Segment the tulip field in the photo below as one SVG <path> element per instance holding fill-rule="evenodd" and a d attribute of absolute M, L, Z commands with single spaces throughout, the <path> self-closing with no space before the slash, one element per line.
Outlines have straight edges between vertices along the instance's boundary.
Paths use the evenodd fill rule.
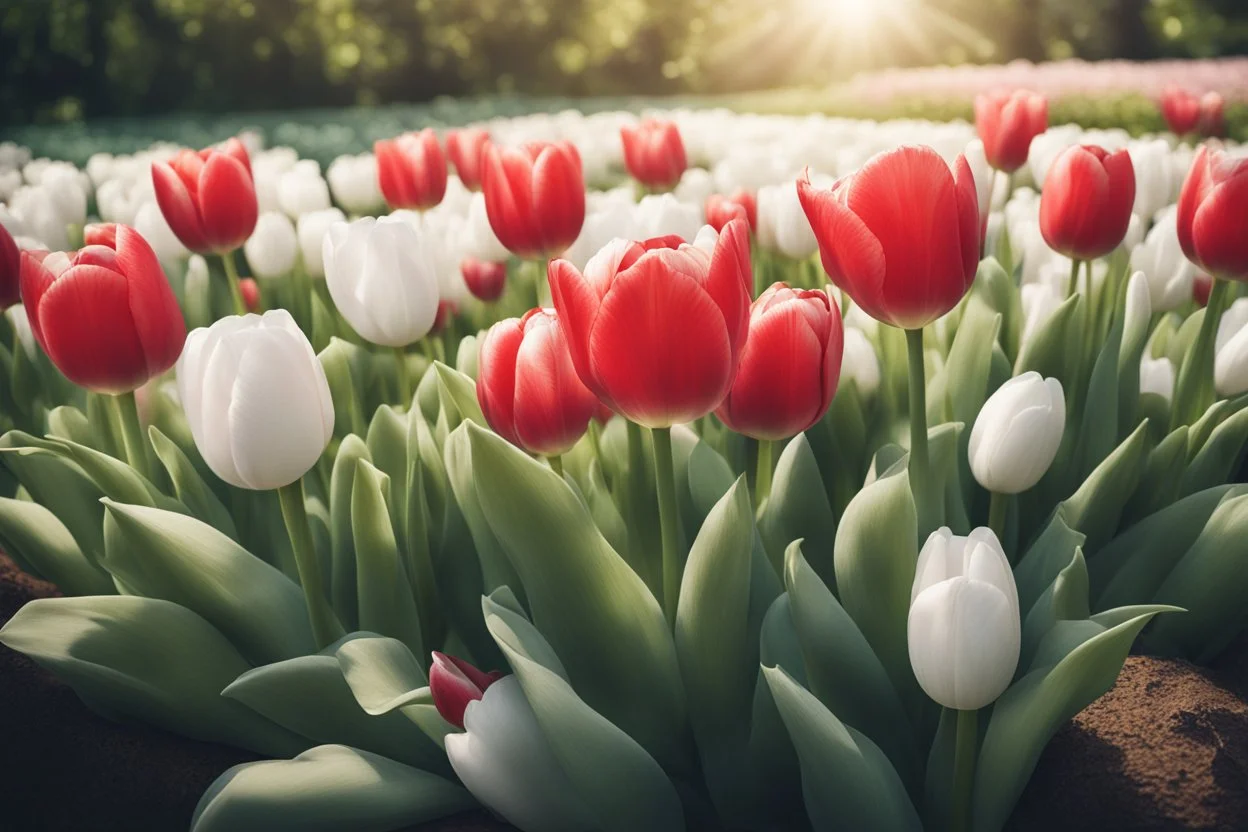
<path fill-rule="evenodd" d="M 185 827 L 197 832 L 413 829 L 475 811 L 486 827 L 531 832 L 727 830 L 1003 830 L 1052 738 L 1112 687 L 1132 653 L 1207 665 L 1239 646 L 1248 618 L 1248 491 L 1241 468 L 1248 442 L 1248 150 L 1232 139 L 1248 81 L 1237 63 L 1232 85 L 1197 64 L 1186 78 L 1104 76 L 1105 87 L 1144 95 L 1157 129 L 1088 128 L 1052 118 L 1070 72 L 1054 70 L 974 93 L 945 77 L 974 122 L 746 113 L 690 105 L 488 115 L 419 130 L 320 130 L 301 150 L 256 130 L 202 136 L 202 143 L 93 147 L 90 132 L 0 151 L 0 551 L 61 594 L 26 602 L 0 630 L 0 644 L 37 662 L 104 717 L 248 752 L 205 790 Z M 859 81 L 874 96 L 936 81 Z"/>

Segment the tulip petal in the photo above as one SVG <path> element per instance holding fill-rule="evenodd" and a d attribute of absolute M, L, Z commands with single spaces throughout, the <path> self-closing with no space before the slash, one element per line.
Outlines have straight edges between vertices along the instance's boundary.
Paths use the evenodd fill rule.
<path fill-rule="evenodd" d="M 246 167 L 234 157 L 226 154 L 213 153 L 205 164 L 199 180 L 199 204 L 206 240 L 215 253 L 230 252 L 242 245 L 254 230 L 258 217 L 258 205 L 254 183 Z"/>
<path fill-rule="evenodd" d="M 842 183 L 837 190 L 819 191 L 811 186 L 808 179 L 798 181 L 799 197 L 819 243 L 821 262 L 830 279 L 876 320 L 894 323 L 883 301 L 882 288 L 886 272 L 884 250 L 879 239 L 846 205 L 839 190 L 850 186 Z"/>
<path fill-rule="evenodd" d="M 1111 188 L 1111 180 L 1101 160 L 1080 146 L 1073 146 L 1061 153 L 1048 172 L 1040 204 L 1040 226 L 1045 241 L 1056 251 L 1083 259 L 1100 256 L 1106 252 L 1097 249 L 1107 235 L 1100 232 L 1108 218 L 1105 211 Z"/>
<path fill-rule="evenodd" d="M 587 278 L 578 271 L 574 265 L 565 260 L 552 260 L 548 265 L 548 279 L 554 304 L 563 328 L 573 366 L 582 382 L 610 407 L 614 408 L 601 384 L 596 380 L 590 349 L 590 336 L 600 311 L 601 297 L 594 289 Z"/>
<path fill-rule="evenodd" d="M 532 199 L 534 216 L 540 217 L 542 251 L 547 254 L 563 251 L 575 241 L 583 225 L 585 216 L 585 189 L 579 165 L 563 145 L 555 145 L 542 151 L 532 166 Z"/>
<path fill-rule="evenodd" d="M 129 288 L 124 275 L 98 266 L 84 265 L 70 268 L 48 287 L 37 304 L 45 349 L 52 360 L 65 376 L 77 384 L 100 392 L 117 393 L 130 391 L 146 380 L 146 360 L 130 310 Z M 85 320 L 99 322 L 93 326 L 84 325 Z"/>
<path fill-rule="evenodd" d="M 1241 163 L 1236 173 L 1215 187 L 1197 209 L 1191 226 L 1193 243 L 1197 258 L 1220 277 L 1238 279 L 1248 276 L 1248 163 Z"/>
<path fill-rule="evenodd" d="M 496 324 L 489 329 L 480 343 L 478 358 L 477 398 L 484 416 L 492 429 L 513 444 L 524 447 L 516 434 L 514 414 L 517 354 L 525 335 L 518 318 L 510 318 Z"/>
<path fill-rule="evenodd" d="M 182 350 L 186 335 L 185 323 L 178 303 L 170 288 L 166 277 L 152 248 L 138 232 L 127 226 L 117 226 L 115 233 L 117 263 L 122 273 L 126 276 L 129 293 L 129 307 L 146 360 L 149 377 L 161 374 L 174 365 Z"/>
<path fill-rule="evenodd" d="M 40 304 L 44 295 L 56 278 L 51 271 L 43 265 L 43 257 L 23 250 L 20 254 L 20 289 L 21 299 L 27 311 L 32 333 L 40 345 L 47 351 L 39 314 Z"/>
<path fill-rule="evenodd" d="M 720 309 L 727 327 L 730 347 L 735 357 L 739 355 L 749 329 L 749 310 L 753 283 L 749 239 L 749 226 L 744 220 L 734 220 L 725 225 L 715 246 L 704 284 L 707 293 Z"/>
<path fill-rule="evenodd" d="M 539 454 L 553 455 L 567 452 L 584 433 L 597 405 L 597 399 L 580 381 L 574 368 L 558 321 L 547 319 L 546 323 L 530 322 L 516 357 L 514 399 L 514 427 L 522 447 Z"/>
<path fill-rule="evenodd" d="M 983 210 L 986 218 L 988 206 L 980 206 L 977 189 L 973 174 L 964 155 L 960 153 L 954 165 L 954 178 L 955 192 L 958 215 L 958 228 L 963 269 L 963 274 L 966 275 L 965 289 L 969 289 L 977 269 L 983 235 L 980 230 L 987 227 L 980 222 L 980 211 Z"/>
<path fill-rule="evenodd" d="M 180 242 L 189 250 L 203 253 L 211 250 L 199 212 L 193 197 L 182 179 L 168 163 L 157 162 L 152 164 L 151 172 L 157 203 L 168 225 Z"/>

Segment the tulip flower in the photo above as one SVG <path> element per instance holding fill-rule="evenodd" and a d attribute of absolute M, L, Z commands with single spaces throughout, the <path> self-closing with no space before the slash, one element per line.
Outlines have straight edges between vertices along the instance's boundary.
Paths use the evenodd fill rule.
<path fill-rule="evenodd" d="M 302 215 L 297 219 L 296 232 L 300 256 L 304 269 L 311 278 L 325 278 L 325 266 L 323 257 L 324 243 L 329 230 L 334 224 L 346 222 L 346 216 L 337 207 Z"/>
<path fill-rule="evenodd" d="M 357 215 L 365 215 L 373 213 L 384 203 L 378 180 L 378 169 L 376 157 L 371 152 L 355 156 L 347 155 L 337 157 L 330 165 L 326 172 L 326 178 L 334 200 L 345 210 Z"/>
<path fill-rule="evenodd" d="M 478 357 L 477 395 L 484 415 L 491 428 L 510 442 L 529 452 L 551 457 L 558 470 L 557 457 L 571 449 L 584 433 L 598 406 L 598 400 L 578 378 L 557 312 L 547 309 L 532 309 L 522 319 L 511 318 L 495 323 L 480 342 Z"/>
<path fill-rule="evenodd" d="M 487 130 L 480 128 L 462 128 L 448 131 L 446 135 L 446 152 L 464 186 L 474 192 L 481 190 L 481 160 L 484 147 L 490 142 L 490 135 Z"/>
<path fill-rule="evenodd" d="M 379 186 L 387 204 L 393 209 L 427 210 L 441 202 L 446 192 L 448 174 L 446 158 L 432 128 L 427 128 L 417 133 L 408 133 L 393 139 L 377 141 L 374 146 L 377 166 Z"/>
<path fill-rule="evenodd" d="M 701 205 L 681 201 L 671 194 L 645 196 L 636 206 L 634 216 L 634 231 L 638 239 L 646 239 L 674 235 L 688 242 L 694 241 L 703 224 L 704 211 Z"/>
<path fill-rule="evenodd" d="M 260 278 L 277 278 L 287 275 L 293 270 L 298 252 L 298 244 L 295 227 L 285 213 L 267 212 L 260 215 L 253 233 L 244 245 L 244 254 L 253 274 Z"/>
<path fill-rule="evenodd" d="M 1135 178 L 1130 156 L 1125 149 L 1111 153 L 1099 147 L 1075 145 L 1062 152 L 1054 162 L 1047 175 L 1041 196 L 1039 219 L 1042 235 L 1052 249 L 1073 259 L 1072 276 L 1076 273 L 1080 261 L 1092 260 L 1109 254 L 1121 243 L 1128 231 L 1135 197 Z"/>
<path fill-rule="evenodd" d="M 328 209 L 331 205 L 328 183 L 321 176 L 319 164 L 314 160 L 301 160 L 279 178 L 277 186 L 278 202 L 283 212 L 290 217 L 296 219 L 303 214 Z"/>
<path fill-rule="evenodd" d="M 447 722 L 462 730 L 464 726 L 464 714 L 470 702 L 480 700 L 487 688 L 504 677 L 500 671 L 483 672 L 464 660 L 434 651 L 429 673 L 429 691 L 436 709 Z"/>
<path fill-rule="evenodd" d="M 868 314 L 878 320 L 907 330 L 910 383 L 910 474 L 921 530 L 934 527 L 938 507 L 928 471 L 922 328 L 957 306 L 975 278 L 981 244 L 981 229 L 976 184 L 965 157 L 959 155 L 953 168 L 929 147 L 906 146 L 874 156 L 858 172 L 835 183 L 830 190 L 815 190 L 806 174 L 798 183 L 798 193 L 818 240 L 823 267 L 834 283 Z"/>
<path fill-rule="evenodd" d="M 1182 187 L 1178 202 L 1177 221 L 1178 238 L 1186 256 L 1201 269 L 1224 280 L 1248 280 L 1248 159 L 1233 158 L 1222 151 L 1203 146 L 1198 151 Z"/>
<path fill-rule="evenodd" d="M 482 186 L 489 223 L 500 242 L 516 256 L 529 259 L 556 256 L 570 246 L 579 235 L 585 216 L 585 187 L 580 156 L 574 146 L 567 142 L 552 143 L 529 143 L 520 148 L 501 148 L 487 144 L 482 153 Z"/>
<path fill-rule="evenodd" d="M 466 257 L 461 263 L 461 271 L 464 282 L 473 296 L 486 303 L 497 301 L 504 291 L 507 276 L 506 263 L 482 261 L 472 257 Z"/>
<path fill-rule="evenodd" d="M 1024 90 L 1017 90 L 1012 93 L 982 94 L 976 97 L 974 104 L 976 129 L 984 145 L 985 154 L 992 167 L 1010 175 L 1026 163 L 1032 138 L 1046 131 L 1048 120 L 1048 103 L 1044 96 Z"/>
<path fill-rule="evenodd" d="M 195 253 L 224 255 L 240 247 L 253 232 L 258 216 L 258 205 L 247 151 L 239 139 L 231 139 L 220 149 L 210 148 L 198 152 L 183 150 L 168 162 L 154 162 L 151 169 L 157 202 L 170 227 L 186 248 Z"/>
<path fill-rule="evenodd" d="M 1233 302 L 1221 317 L 1218 326 L 1215 343 L 1214 376 L 1215 389 L 1219 396 L 1229 398 L 1248 391 L 1248 299 L 1242 298 Z"/>
<path fill-rule="evenodd" d="M 1151 393 L 1160 396 L 1168 402 L 1172 401 L 1175 382 L 1175 374 L 1174 365 L 1168 357 L 1151 358 L 1146 354 L 1141 358 L 1139 389 L 1141 394 Z M 1244 389 L 1248 389 L 1247 383 Z"/>
<path fill-rule="evenodd" d="M 760 188 L 757 197 L 757 231 L 760 247 L 776 251 L 793 260 L 805 260 L 817 251 L 818 244 L 809 220 L 806 216 L 799 198 L 795 182 L 789 182 L 785 184 Z"/>
<path fill-rule="evenodd" d="M 260 291 L 257 282 L 252 278 L 242 278 L 239 283 L 240 292 L 242 296 L 247 311 L 253 313 L 259 311 L 260 305 Z"/>
<path fill-rule="evenodd" d="M 730 195 L 712 194 L 707 200 L 704 210 L 707 223 L 717 230 L 721 230 L 731 219 L 738 217 L 747 221 L 751 230 L 757 229 L 757 203 L 754 195 L 743 189 L 739 189 Z"/>
<path fill-rule="evenodd" d="M 680 546 L 669 426 L 698 419 L 715 409 L 727 396 L 736 375 L 748 329 L 752 275 L 746 222 L 732 219 L 720 232 L 705 228 L 692 245 L 672 237 L 633 242 L 616 239 L 591 259 L 583 274 L 567 261 L 555 259 L 547 267 L 551 292 L 578 377 L 605 404 L 632 422 L 652 429 L 663 541 L 663 608 L 674 617 L 683 558 Z"/>
<path fill-rule="evenodd" d="M 1225 105 L 1223 97 L 1215 91 L 1210 91 L 1200 98 L 1200 106 L 1199 129 L 1204 136 L 1214 137 L 1221 136 L 1225 131 L 1224 109 Z"/>
<path fill-rule="evenodd" d="M 598 828 L 600 824 L 574 788 L 541 728 L 516 677 L 509 674 L 488 686 L 480 698 L 468 702 L 463 717 L 464 733 L 450 733 L 444 738 L 447 758 L 462 783 L 482 804 L 524 832 L 570 832 Z"/>
<path fill-rule="evenodd" d="M 995 494 L 1017 494 L 1032 488 L 1050 467 L 1059 447 L 1065 427 L 1065 400 L 1061 382 L 1054 378 L 1043 378 L 1034 371 L 1009 379 L 989 397 L 978 414 L 970 436 L 968 454 L 972 473 L 982 486 Z"/>
<path fill-rule="evenodd" d="M 633 125 L 625 125 L 620 128 L 625 164 L 630 174 L 646 188 L 654 190 L 669 190 L 678 184 L 688 165 L 684 146 L 679 129 L 675 122 L 649 118 Z"/>
<path fill-rule="evenodd" d="M 1200 101 L 1193 93 L 1172 84 L 1164 89 L 1161 96 L 1160 107 L 1163 116 L 1170 130 L 1178 136 L 1183 136 L 1195 131 L 1200 121 L 1201 109 Z"/>
<path fill-rule="evenodd" d="M 1147 141 L 1134 141 L 1127 147 L 1135 176 L 1135 201 L 1131 212 L 1148 220 L 1171 203 L 1177 183 L 1170 146 L 1165 139 L 1159 138 Z"/>
<path fill-rule="evenodd" d="M 1174 209 L 1165 211 L 1158 217 L 1142 243 L 1133 249 L 1130 256 L 1130 267 L 1132 271 L 1143 271 L 1148 281 L 1151 305 L 1154 311 L 1164 312 L 1178 309 L 1191 299 L 1196 267 L 1184 256 L 1177 232 L 1177 216 Z"/>
<path fill-rule="evenodd" d="M 0 223 L 0 311 L 20 302 L 21 298 L 21 253 L 13 237 L 4 226 Z"/>

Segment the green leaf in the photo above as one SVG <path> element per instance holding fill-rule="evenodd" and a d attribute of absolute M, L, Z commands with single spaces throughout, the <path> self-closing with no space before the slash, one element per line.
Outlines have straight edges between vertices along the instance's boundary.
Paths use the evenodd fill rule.
<path fill-rule="evenodd" d="M 435 362 L 433 366 L 436 372 L 440 399 L 444 410 L 449 413 L 454 412 L 458 416 L 453 427 L 465 419 L 471 419 L 481 426 L 488 427 L 477 398 L 475 382 L 468 376 L 440 362 Z"/>
<path fill-rule="evenodd" d="M 1248 408 L 1236 412 L 1214 428 L 1207 441 L 1200 448 L 1181 477 L 1178 492 L 1181 497 L 1227 482 L 1238 469 L 1244 454 L 1245 442 L 1248 438 Z"/>
<path fill-rule="evenodd" d="M 470 531 L 479 560 L 485 592 L 490 593 L 502 586 L 509 586 L 519 594 L 523 592 L 518 576 L 507 557 L 506 553 L 486 518 L 478 498 L 467 429 L 461 426 L 452 433 L 445 446 L 445 463 L 451 489 Z"/>
<path fill-rule="evenodd" d="M 43 441 L 17 431 L 11 431 L 0 438 L 0 460 L 29 493 L 33 501 L 50 509 L 70 532 L 86 557 L 98 563 L 102 561 L 104 555 L 102 491 L 80 466 L 65 456 L 42 449 L 33 443 Z"/>
<path fill-rule="evenodd" d="M 557 475 L 499 437 L 469 422 L 460 428 L 467 432 L 476 489 L 484 516 L 504 548 L 523 585 L 535 625 L 545 635 L 563 661 L 575 689 L 588 705 L 622 728 L 666 766 L 683 767 L 689 754 L 684 739 L 685 705 L 675 648 L 663 612 L 642 581 L 601 536 L 583 504 Z M 640 700 L 648 703 L 645 709 L 635 707 Z"/>
<path fill-rule="evenodd" d="M 404 567 L 400 557 L 386 498 L 389 478 L 365 459 L 357 462 L 351 496 L 351 516 L 357 568 L 356 580 L 360 628 L 402 640 L 417 656 L 425 656 L 419 616 Z"/>
<path fill-rule="evenodd" d="M 330 602 L 347 632 L 359 629 L 358 602 L 356 579 L 357 568 L 355 543 L 351 520 L 352 494 L 358 464 L 361 460 L 372 461 L 367 446 L 361 437 L 350 434 L 341 443 L 334 461 L 330 482 L 330 508 L 331 566 L 329 572 Z"/>
<path fill-rule="evenodd" d="M 220 691 L 250 667 L 245 660 L 213 625 L 186 608 L 164 600 L 115 595 L 37 599 L 24 605 L 0 632 L 0 643 L 24 654 L 68 684 L 91 708 L 113 719 L 133 718 L 190 738 L 233 745 L 269 755 L 288 756 L 307 748 L 307 742 L 240 704 L 220 696 Z"/>
<path fill-rule="evenodd" d="M 1113 450 L 1118 441 L 1119 357 L 1123 333 L 1123 325 L 1121 319 L 1113 326 L 1096 360 L 1083 404 L 1082 421 L 1077 435 L 1074 472 L 1079 479 L 1087 478 Z"/>
<path fill-rule="evenodd" d="M 1118 526 L 1125 504 L 1135 489 L 1144 468 L 1148 449 L 1147 423 L 1141 423 L 1132 434 L 1101 462 L 1074 494 L 1059 506 L 1069 527 L 1086 535 L 1085 552 L 1093 555 L 1112 538 Z"/>
<path fill-rule="evenodd" d="M 496 639 L 504 640 L 525 657 L 541 665 L 566 680 L 567 672 L 558 656 L 545 638 L 517 607 L 518 603 L 507 587 L 502 587 L 490 596 L 481 598 L 482 610 L 488 629 Z"/>
<path fill-rule="evenodd" d="M 832 556 L 836 530 L 836 522 L 827 498 L 816 460 L 805 434 L 799 434 L 790 441 L 784 449 L 777 464 L 771 491 L 759 522 L 759 531 L 777 573 L 782 571 L 785 550 L 793 540 L 804 539 L 820 567 L 818 571 L 830 577 L 834 575 Z"/>
<path fill-rule="evenodd" d="M 990 256 L 981 260 L 971 291 L 990 308 L 1002 316 L 999 340 L 1010 360 L 1017 356 L 1020 344 L 1023 315 L 1020 291 L 1017 283 L 995 257 Z"/>
<path fill-rule="evenodd" d="M 1084 544 L 1085 536 L 1068 525 L 1061 510 L 1052 515 L 1049 522 L 1014 569 L 1014 573 L 1021 610 L 1029 610 L 1070 562 L 1076 551 Z"/>
<path fill-rule="evenodd" d="M 217 779 L 200 800 L 192 821 L 192 832 L 327 832 L 348 829 L 363 832 L 383 832 L 416 826 L 473 808 L 477 804 L 466 790 L 438 776 L 371 753 L 339 745 L 325 745 L 308 750 L 291 760 L 272 760 L 234 766 Z"/>
<path fill-rule="evenodd" d="M 922 830 L 922 825 L 900 778 L 882 751 L 865 735 L 845 725 L 812 694 L 800 686 L 781 668 L 764 668 L 764 673 L 801 763 L 803 789 L 808 816 L 815 832 L 855 829 L 868 830 Z"/>
<path fill-rule="evenodd" d="M 1070 341 L 1069 331 L 1080 331 L 1072 324 L 1076 316 L 1076 311 L 1082 302 L 1082 294 L 1075 294 L 1064 301 L 1021 347 L 1014 368 L 1014 375 L 1021 375 L 1029 371 L 1036 371 L 1043 377 L 1055 377 L 1062 381 L 1064 389 L 1074 389 L 1070 384 L 1073 380 L 1068 370 L 1068 357 Z"/>
<path fill-rule="evenodd" d="M 973 793 L 973 830 L 985 832 L 1001 829 L 1033 771 L 1043 749 L 1055 732 L 1073 716 L 1111 688 L 1135 637 L 1157 612 L 1150 611 L 1128 619 L 1082 641 L 1055 664 L 1037 668 L 1012 685 L 995 703 L 980 749 Z"/>
<path fill-rule="evenodd" d="M 188 514 L 188 509 L 178 501 L 165 495 L 133 468 L 120 460 L 89 447 L 66 440 L 57 440 L 50 443 L 49 450 L 67 455 L 87 473 L 107 496 L 120 502 L 153 507 Z"/>
<path fill-rule="evenodd" d="M 155 426 L 150 426 L 148 434 L 157 456 L 169 475 L 179 501 L 187 507 L 193 516 L 209 524 L 232 539 L 238 540 L 238 533 L 231 515 L 180 448 Z"/>
<path fill-rule="evenodd" d="M 374 716 L 382 715 L 422 698 L 421 690 L 427 687 L 428 679 L 422 666 L 404 643 L 392 638 L 364 633 L 351 636 L 339 642 L 334 652 L 343 676 L 360 706 L 368 714 Z"/>
<path fill-rule="evenodd" d="M 685 828 L 682 804 L 673 785 L 655 759 L 631 737 L 584 701 L 562 676 L 529 658 L 506 638 L 505 633 L 492 627 L 491 631 L 512 667 L 541 729 L 577 795 L 589 809 L 604 832 L 632 832 L 636 830 L 681 830 Z"/>
<path fill-rule="evenodd" d="M 71 406 L 60 406 L 50 411 L 47 416 L 48 436 L 72 441 L 107 452 L 109 448 L 99 441 L 91 422 L 86 415 L 76 408 Z"/>
<path fill-rule="evenodd" d="M 1165 507 L 1177 499 L 1179 484 L 1188 463 L 1188 426 L 1181 426 L 1162 439 L 1148 454 L 1144 469 L 1134 493 L 1124 510 L 1124 518 L 1126 522 L 1136 521 Z"/>
<path fill-rule="evenodd" d="M 316 651 L 302 590 L 281 572 L 257 558 L 217 530 L 192 517 L 149 507 L 125 505 L 105 499 L 106 568 L 127 588 L 128 593 L 175 602 L 204 617 L 252 663 L 263 664 Z"/>
<path fill-rule="evenodd" d="M 971 425 L 988 395 L 988 381 L 992 360 L 992 351 L 984 346 L 996 342 L 1003 323 L 1003 316 L 993 311 L 979 296 L 972 294 L 968 299 L 962 321 L 958 328 L 946 363 L 932 380 L 933 393 L 927 398 L 928 423 L 934 425 L 955 421 Z"/>
<path fill-rule="evenodd" d="M 330 339 L 328 346 L 319 351 L 317 356 L 325 372 L 335 410 L 335 420 L 336 432 L 349 432 L 363 436 L 366 428 L 363 418 L 362 404 L 367 388 L 363 382 L 366 377 L 364 367 L 368 357 L 362 348 L 335 337 Z"/>
<path fill-rule="evenodd" d="M 1019 668 L 1030 667 L 1042 640 L 1058 621 L 1085 620 L 1090 616 L 1088 589 L 1088 572 L 1081 550 L 1076 548 L 1070 563 L 1059 573 L 1050 586 L 1030 608 L 1023 613 L 1022 639 Z"/>
<path fill-rule="evenodd" d="M 59 519 L 46 508 L 36 503 L 0 497 L 0 548 L 17 561 L 23 569 L 47 580 L 69 595 L 108 595 L 116 592 L 111 576 L 83 554 L 73 537 Z"/>

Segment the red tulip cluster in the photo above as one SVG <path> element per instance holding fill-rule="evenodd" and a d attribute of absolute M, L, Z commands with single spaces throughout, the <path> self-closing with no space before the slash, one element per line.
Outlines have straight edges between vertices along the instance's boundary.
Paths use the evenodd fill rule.
<path fill-rule="evenodd" d="M 1211 136 L 1221 135 L 1224 129 L 1224 99 L 1219 93 L 1211 91 L 1200 97 L 1189 91 L 1178 86 L 1170 85 L 1163 91 L 1160 101 L 1160 108 L 1167 125 L 1174 134 L 1181 136 L 1196 134 Z"/>
<path fill-rule="evenodd" d="M 706 201 L 704 209 L 706 222 L 719 232 L 731 219 L 738 218 L 746 220 L 751 231 L 757 231 L 757 201 L 755 195 L 743 189 L 739 189 L 730 195 L 711 194 Z"/>
<path fill-rule="evenodd" d="M 426 210 L 440 204 L 445 194 L 448 177 L 447 161 L 433 129 L 427 128 L 417 133 L 408 133 L 393 139 L 376 141 L 374 150 L 377 162 L 378 180 L 383 197 L 391 209 Z"/>
<path fill-rule="evenodd" d="M 654 119 L 644 119 L 639 124 L 621 126 L 621 134 L 625 164 L 630 174 L 645 187 L 656 190 L 668 190 L 678 184 L 687 166 L 686 151 L 677 125 L 673 122 Z"/>
<path fill-rule="evenodd" d="M 981 95 L 976 97 L 974 104 L 976 129 L 983 144 L 986 158 L 994 169 L 1012 173 L 1026 163 L 1032 139 L 1046 130 L 1048 121 L 1048 105 L 1045 97 L 1025 90 L 1020 90 L 1007 94 Z"/>
<path fill-rule="evenodd" d="M 566 250 L 579 236 L 585 217 L 586 191 L 580 156 L 573 144 L 566 142 L 531 143 L 518 148 L 499 148 L 487 143 L 482 152 L 482 185 L 489 224 L 502 245 L 518 257 L 527 258 L 552 257 Z"/>
<path fill-rule="evenodd" d="M 483 150 L 490 140 L 489 132 L 481 128 L 466 128 L 448 131 L 446 138 L 446 152 L 464 186 L 471 191 L 479 191 L 481 187 L 481 162 Z"/>
<path fill-rule="evenodd" d="M 1220 151 L 1202 147 L 1198 152 L 1182 188 L 1178 204 L 1177 223 L 1178 237 L 1185 255 L 1205 272 L 1224 279 L 1248 280 L 1248 159 L 1234 159 Z"/>
<path fill-rule="evenodd" d="M 1046 176 L 1041 196 L 1039 222 L 1043 238 L 1052 249 L 1075 260 L 1091 260 L 1108 254 L 1122 242 L 1128 229 L 1135 196 L 1135 180 L 1133 164 L 1125 148 L 1111 153 L 1099 147 L 1075 145 L 1060 153 Z"/>
<path fill-rule="evenodd" d="M 182 150 L 170 162 L 153 162 L 152 175 L 157 202 L 170 228 L 187 249 L 200 254 L 225 254 L 238 248 L 251 236 L 258 218 L 258 204 L 247 150 L 238 139 L 230 139 L 221 149 L 211 148 L 200 151 Z"/>

